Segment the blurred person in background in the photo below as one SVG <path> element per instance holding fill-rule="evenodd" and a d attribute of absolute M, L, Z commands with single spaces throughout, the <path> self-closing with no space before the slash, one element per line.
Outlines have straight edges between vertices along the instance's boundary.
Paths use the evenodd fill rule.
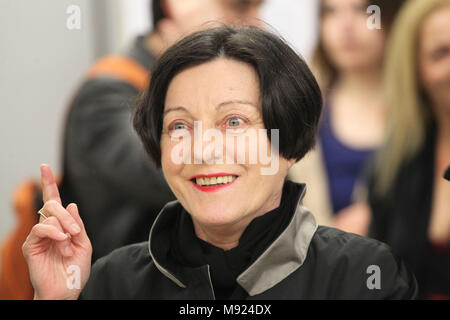
<path fill-rule="evenodd" d="M 386 59 L 385 85 L 389 116 L 388 136 L 385 143 L 376 156 L 369 175 L 368 199 L 372 213 L 369 235 L 390 245 L 409 265 L 415 274 L 419 283 L 420 297 L 428 299 L 441 298 L 450 299 L 450 183 L 442 177 L 450 162 L 450 0 L 414 0 L 407 3 L 401 12 L 393 28 Z"/>
<path fill-rule="evenodd" d="M 343 230 L 360 234 L 366 234 L 368 213 L 360 214 L 368 211 L 366 206 L 356 201 L 358 190 L 358 181 L 367 159 L 380 144 L 385 132 L 385 108 L 382 97 L 382 81 L 381 77 L 384 58 L 385 44 L 392 22 L 403 1 L 377 0 L 321 0 L 320 5 L 320 38 L 312 59 L 312 66 L 324 96 L 324 106 L 316 149 L 291 168 L 289 175 L 291 180 L 306 183 L 311 190 L 305 200 L 305 205 L 318 214 L 316 218 L 319 224 L 334 226 Z M 380 10 L 381 29 L 370 29 L 367 23 L 371 15 L 366 12 L 370 5 L 377 5 Z"/>
<path fill-rule="evenodd" d="M 137 135 L 132 128 L 131 115 L 136 98 L 147 87 L 152 67 L 163 52 L 181 37 L 195 31 L 207 22 L 216 21 L 231 24 L 260 24 L 259 12 L 264 0 L 155 0 L 149 2 L 153 18 L 153 30 L 136 38 L 131 48 L 119 55 L 106 56 L 95 63 L 88 72 L 86 79 L 74 96 L 67 115 L 63 145 L 63 173 L 58 179 L 63 205 L 75 201 L 81 207 L 85 224 L 94 248 L 92 261 L 123 245 L 146 240 L 148 236 L 148 227 L 165 204 L 175 199 L 160 170 L 151 164 Z M 0 262 L 0 299 L 32 299 L 33 293 L 21 247 L 33 225 L 39 221 L 35 211 L 43 206 L 40 184 L 32 181 L 21 185 L 15 192 L 14 205 L 19 221 L 13 232 L 2 244 Z"/>

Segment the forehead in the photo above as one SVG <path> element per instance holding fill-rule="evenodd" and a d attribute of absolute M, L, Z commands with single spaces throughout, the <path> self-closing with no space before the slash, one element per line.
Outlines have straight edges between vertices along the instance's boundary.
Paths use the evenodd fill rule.
<path fill-rule="evenodd" d="M 256 72 L 252 66 L 246 63 L 230 59 L 220 58 L 184 70 L 176 75 L 169 84 L 165 101 L 165 108 L 172 106 L 179 105 L 189 108 L 196 108 L 204 106 L 217 105 L 224 101 L 233 100 L 244 100 L 253 102 L 256 106 L 260 98 L 259 86 L 259 81 Z"/>
<path fill-rule="evenodd" d="M 424 20 L 422 24 L 421 32 L 422 36 L 421 38 L 422 44 L 426 47 L 431 46 L 435 44 L 442 43 L 450 43 L 450 5 L 445 5 L 447 6 L 440 7 L 436 9 L 427 16 Z"/>

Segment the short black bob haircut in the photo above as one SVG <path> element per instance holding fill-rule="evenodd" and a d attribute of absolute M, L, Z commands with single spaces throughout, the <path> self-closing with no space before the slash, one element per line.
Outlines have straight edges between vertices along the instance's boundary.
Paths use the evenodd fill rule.
<path fill-rule="evenodd" d="M 279 154 L 285 158 L 299 160 L 310 150 L 314 147 L 318 124 L 322 108 L 322 97 L 318 84 L 304 60 L 278 36 L 258 28 L 249 26 L 237 27 L 223 25 L 194 33 L 182 39 L 167 50 L 159 59 L 152 71 L 150 84 L 147 91 L 136 108 L 133 120 L 134 127 L 140 137 L 147 152 L 155 163 L 157 167 L 161 167 L 161 153 L 160 142 L 162 130 L 162 117 L 167 89 L 172 79 L 182 70 L 208 62 L 218 58 L 227 58 L 250 64 L 255 70 L 259 78 L 260 93 L 262 100 L 262 118 L 270 140 L 270 129 L 279 129 Z"/>

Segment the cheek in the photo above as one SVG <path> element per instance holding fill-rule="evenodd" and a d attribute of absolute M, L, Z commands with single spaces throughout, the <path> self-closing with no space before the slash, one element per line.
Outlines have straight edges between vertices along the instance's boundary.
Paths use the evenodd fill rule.
<path fill-rule="evenodd" d="M 440 80 L 440 71 L 437 65 L 427 61 L 423 61 L 426 59 L 422 59 L 422 61 L 419 66 L 421 83 L 424 88 L 428 91 L 433 91 L 433 87 L 434 88 L 439 84 Z"/>
<path fill-rule="evenodd" d="M 287 174 L 287 162 L 284 158 L 280 157 L 279 162 L 279 168 L 278 168 L 269 174 L 261 174 L 261 166 L 257 165 L 249 166 L 247 167 L 248 177 L 248 184 L 247 188 L 250 190 L 254 190 L 253 193 L 255 203 L 255 207 L 259 207 L 264 204 L 264 201 L 268 199 L 273 199 L 273 196 L 277 194 L 282 189 L 285 178 Z"/>
<path fill-rule="evenodd" d="M 438 101 L 445 101 L 444 103 L 448 104 L 450 99 L 450 72 L 449 67 L 447 67 L 438 63 L 425 62 L 420 65 L 420 81 L 422 86 L 429 97 L 436 102 L 439 103 Z"/>
<path fill-rule="evenodd" d="M 174 178 L 182 171 L 183 167 L 183 163 L 176 163 L 173 158 L 174 150 L 177 145 L 171 142 L 169 138 L 161 137 L 161 168 L 165 177 L 170 185 Z"/>
<path fill-rule="evenodd" d="M 361 53 L 361 58 L 362 62 L 366 65 L 371 66 L 381 67 L 381 65 L 383 61 L 384 55 L 384 42 L 382 41 L 377 41 L 378 39 L 374 39 L 375 41 L 370 43 L 367 43 L 364 49 Z"/>
<path fill-rule="evenodd" d="M 339 29 L 333 26 L 333 23 L 325 21 L 322 24 L 321 36 L 324 48 L 328 53 L 332 53 L 332 52 L 338 45 L 339 33 Z"/>
<path fill-rule="evenodd" d="M 384 51 L 385 45 L 385 37 L 382 31 L 378 30 L 371 30 L 367 28 L 364 28 L 364 31 L 361 36 L 361 39 L 365 45 L 369 52 L 370 52 L 374 55 L 381 57 Z"/>

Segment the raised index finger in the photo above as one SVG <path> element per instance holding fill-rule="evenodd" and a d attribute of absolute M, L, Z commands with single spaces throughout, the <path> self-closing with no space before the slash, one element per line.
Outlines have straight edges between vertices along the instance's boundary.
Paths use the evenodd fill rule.
<path fill-rule="evenodd" d="M 57 184 L 56 183 L 53 173 L 51 169 L 48 165 L 44 164 L 43 163 L 40 167 L 41 173 L 41 183 L 43 195 L 43 201 L 44 203 L 50 200 L 55 200 L 61 204 L 61 200 Z"/>

